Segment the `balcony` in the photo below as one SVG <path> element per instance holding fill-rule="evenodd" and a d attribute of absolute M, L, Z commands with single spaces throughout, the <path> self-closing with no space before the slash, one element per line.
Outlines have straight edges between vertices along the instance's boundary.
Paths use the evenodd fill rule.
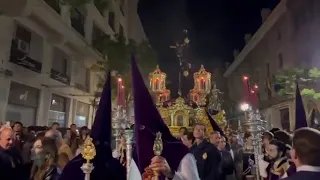
<path fill-rule="evenodd" d="M 83 14 L 77 9 L 73 9 L 75 10 L 72 10 L 71 21 L 71 26 L 79 33 L 83 36 L 85 35 L 84 30 L 84 26 L 85 18 Z"/>
<path fill-rule="evenodd" d="M 53 69 L 51 69 L 51 72 L 50 77 L 55 80 L 65 84 L 68 85 L 70 84 L 70 76 L 67 75 L 63 73 L 57 71 Z"/>
<path fill-rule="evenodd" d="M 61 9 L 60 4 L 60 0 L 44 0 L 47 4 L 59 14 L 60 14 Z"/>
<path fill-rule="evenodd" d="M 29 57 L 28 58 L 28 53 L 24 52 L 22 47 L 20 44 L 20 49 L 18 45 L 19 40 L 17 39 L 13 39 L 12 41 L 11 52 L 9 62 L 16 64 L 23 67 L 31 70 L 38 73 L 41 73 L 42 65 L 43 64 L 33 59 Z"/>

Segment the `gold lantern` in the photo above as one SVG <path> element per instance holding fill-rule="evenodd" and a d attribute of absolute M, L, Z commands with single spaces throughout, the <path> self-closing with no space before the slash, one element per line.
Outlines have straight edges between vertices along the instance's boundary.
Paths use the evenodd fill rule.
<path fill-rule="evenodd" d="M 149 87 L 152 93 L 154 93 L 155 97 L 156 104 L 162 103 L 170 99 L 170 90 L 166 89 L 166 73 L 162 72 L 159 67 L 159 65 L 157 65 L 156 69 L 152 72 L 149 75 L 149 80 L 150 82 Z"/>
<path fill-rule="evenodd" d="M 190 95 L 191 100 L 196 102 L 198 105 L 203 106 L 206 104 L 206 98 L 205 100 L 206 95 L 210 92 L 211 88 L 211 73 L 207 72 L 202 64 L 198 72 L 194 73 L 194 88 L 191 90 L 189 95 Z"/>

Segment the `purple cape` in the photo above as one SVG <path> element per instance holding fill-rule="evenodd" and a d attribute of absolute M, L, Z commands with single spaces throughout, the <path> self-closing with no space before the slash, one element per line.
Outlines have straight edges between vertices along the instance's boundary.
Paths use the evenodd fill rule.
<path fill-rule="evenodd" d="M 151 159 L 155 156 L 153 150 L 153 146 L 157 132 L 162 132 L 163 151 L 161 156 L 166 159 L 170 167 L 174 171 L 176 171 L 182 159 L 189 151 L 189 149 L 173 136 L 170 132 L 167 126 L 162 119 L 156 107 L 153 102 L 152 98 L 143 80 L 133 56 L 132 57 L 131 65 L 132 67 L 132 73 L 133 95 L 134 103 L 135 125 L 135 132 L 134 136 L 135 142 L 135 153 L 134 157 L 141 174 L 143 174 L 145 169 L 150 165 Z M 161 179 L 165 179 L 162 176 Z"/>

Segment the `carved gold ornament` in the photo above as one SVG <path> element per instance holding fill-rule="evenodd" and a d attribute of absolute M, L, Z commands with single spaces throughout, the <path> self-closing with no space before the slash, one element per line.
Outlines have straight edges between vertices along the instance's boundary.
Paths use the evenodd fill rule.
<path fill-rule="evenodd" d="M 81 153 L 83 158 L 88 162 L 90 162 L 96 155 L 96 151 L 95 147 L 93 143 L 93 139 L 89 137 L 87 137 L 83 145 L 82 151 Z"/>
<path fill-rule="evenodd" d="M 154 153 L 156 156 L 160 156 L 162 154 L 163 148 L 162 136 L 161 132 L 157 132 L 159 133 L 156 133 L 156 138 L 154 142 L 153 149 Z"/>

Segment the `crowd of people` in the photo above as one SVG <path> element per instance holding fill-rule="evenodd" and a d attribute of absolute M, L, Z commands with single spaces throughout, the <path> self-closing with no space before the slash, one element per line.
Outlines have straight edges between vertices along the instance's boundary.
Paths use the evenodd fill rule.
<path fill-rule="evenodd" d="M 4 124 L 0 130 L 0 179 L 21 180 L 58 180 L 61 173 L 68 162 L 73 158 L 80 153 L 81 146 L 89 133 L 88 127 L 81 127 L 79 131 L 74 123 L 63 133 L 59 130 L 59 123 L 53 123 L 51 127 L 41 131 L 36 131 L 31 128 L 24 128 L 21 122 L 16 122 L 10 126 Z M 178 138 L 184 145 L 188 147 L 196 160 L 199 179 L 204 180 L 240 180 L 254 178 L 255 174 L 253 166 L 254 156 L 252 137 L 251 133 L 245 133 L 242 138 L 237 132 L 222 134 L 218 131 L 211 132 L 209 137 L 205 137 L 206 129 L 202 124 L 196 124 L 191 132 L 186 128 L 182 127 Z M 297 131 L 292 134 L 276 128 L 263 133 L 262 142 L 262 150 L 259 161 L 259 176 L 267 180 L 274 180 L 293 177 L 292 175 L 301 169 L 306 171 L 311 168 L 310 172 L 319 172 L 320 168 L 320 132 L 317 130 L 306 128 Z M 124 137 L 122 133 L 120 143 L 120 154 L 116 157 L 124 167 L 126 164 L 126 158 L 125 156 L 126 146 Z M 313 177 L 319 177 L 319 173 L 314 173 Z"/>
<path fill-rule="evenodd" d="M 240 136 L 240 133 L 234 132 L 222 134 L 218 131 L 214 131 L 210 133 L 209 137 L 205 137 L 206 131 L 205 125 L 200 124 L 196 124 L 191 132 L 185 127 L 180 128 L 180 136 L 176 138 L 182 141 L 182 143 L 190 149 L 196 160 L 198 176 L 202 180 L 233 180 L 256 179 L 256 170 L 253 165 L 255 161 L 253 141 L 253 136 L 249 133 L 244 133 L 243 137 Z M 296 131 L 292 134 L 286 131 L 274 128 L 269 131 L 265 131 L 261 139 L 262 145 L 260 152 L 258 165 L 260 178 L 265 180 L 292 179 L 303 179 L 306 175 L 312 179 L 320 178 L 320 131 L 309 128 L 303 128 Z M 119 158 L 123 165 L 125 160 L 125 141 L 122 135 L 122 144 L 121 149 L 124 153 Z"/>
<path fill-rule="evenodd" d="M 68 128 L 59 128 L 59 123 L 53 123 L 51 127 L 24 127 L 21 122 L 15 122 L 12 124 L 2 124 L 0 131 L 0 167 L 1 171 L 0 175 L 0 179 L 7 180 L 58 180 L 62 171 L 68 162 L 81 152 L 81 146 L 89 133 L 89 129 L 85 126 L 79 129 L 74 123 Z"/>

